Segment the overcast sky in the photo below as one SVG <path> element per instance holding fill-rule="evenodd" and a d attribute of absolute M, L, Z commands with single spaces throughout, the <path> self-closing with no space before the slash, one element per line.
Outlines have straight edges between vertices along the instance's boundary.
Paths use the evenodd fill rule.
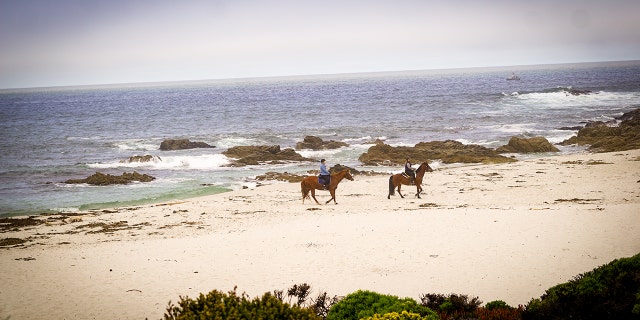
<path fill-rule="evenodd" d="M 106 0 L 0 0 L 0 88 L 212 79 L 247 77 L 411 70 L 623 60 L 640 60 L 640 0 L 579 0 L 417 1 L 371 1 L 325 0 L 320 1 L 170 0 Z"/>

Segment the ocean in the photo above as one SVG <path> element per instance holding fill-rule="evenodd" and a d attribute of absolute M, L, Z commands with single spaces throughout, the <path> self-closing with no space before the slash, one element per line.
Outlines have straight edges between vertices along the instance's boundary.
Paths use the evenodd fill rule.
<path fill-rule="evenodd" d="M 340 163 L 361 170 L 392 172 L 401 170 L 393 167 L 362 167 L 357 158 L 378 138 L 392 145 L 413 145 L 419 142 L 452 139 L 468 144 L 478 144 L 493 148 L 506 144 L 511 136 L 543 136 L 555 144 L 576 134 L 576 128 L 588 121 L 610 121 L 626 112 L 640 107 L 640 61 L 416 71 L 155 83 L 0 90 L 0 216 L 28 215 L 49 212 L 90 210 L 176 200 L 256 186 L 255 176 L 271 171 L 302 173 L 318 167 L 316 162 L 236 167 L 229 167 L 230 160 L 221 153 L 230 147 L 245 145 L 279 145 L 283 148 L 292 147 L 308 135 L 349 143 L 349 147 L 323 151 L 297 150 L 303 156 L 315 159 L 326 158 L 330 166 Z M 64 180 L 84 178 L 96 172 L 120 175 L 133 170 L 157 177 L 153 182 L 110 186 L 66 185 Z M 173 151 L 159 151 L 162 140 L 179 138 L 205 142 L 216 148 Z M 121 163 L 132 156 L 149 154 L 160 158 L 148 163 Z M 584 148 L 559 146 L 562 153 L 584 152 Z M 573 95 L 568 93 L 569 89 L 590 90 L 591 94 Z M 506 80 L 514 72 L 521 80 Z M 447 166 L 434 161 L 434 168 Z M 381 198 L 387 190 L 382 186 Z"/>

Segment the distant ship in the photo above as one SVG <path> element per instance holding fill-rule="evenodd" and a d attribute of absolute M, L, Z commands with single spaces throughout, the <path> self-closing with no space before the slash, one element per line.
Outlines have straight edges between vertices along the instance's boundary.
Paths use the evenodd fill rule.
<path fill-rule="evenodd" d="M 513 74 L 505 79 L 508 80 L 520 80 L 520 77 L 518 76 L 514 73 L 511 73 Z"/>

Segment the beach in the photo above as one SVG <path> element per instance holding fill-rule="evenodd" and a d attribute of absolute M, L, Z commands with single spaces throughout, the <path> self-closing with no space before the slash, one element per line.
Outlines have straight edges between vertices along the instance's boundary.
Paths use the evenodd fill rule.
<path fill-rule="evenodd" d="M 414 197 L 416 186 L 402 186 L 404 199 L 396 195 L 387 200 L 389 175 L 355 176 L 355 181 L 342 180 L 336 193 L 338 205 L 323 203 L 330 198 L 327 191 L 316 192 L 321 205 L 302 199 L 299 183 L 267 182 L 260 186 L 208 196 L 133 207 L 35 217 L 39 224 L 3 230 L 1 238 L 19 239 L 21 243 L 0 247 L 0 318 L 23 319 L 160 319 L 169 301 L 176 302 L 181 295 L 193 298 L 213 290 L 230 291 L 235 287 L 253 297 L 274 290 L 285 290 L 294 284 L 309 283 L 316 294 L 324 290 L 330 295 L 343 296 L 360 289 L 418 299 L 420 294 L 433 293 L 477 295 L 484 303 L 500 299 L 515 307 L 539 296 L 547 289 L 612 260 L 640 253 L 640 149 L 609 153 L 581 153 L 544 157 L 503 164 L 447 166 L 426 174 L 421 199 Z"/>

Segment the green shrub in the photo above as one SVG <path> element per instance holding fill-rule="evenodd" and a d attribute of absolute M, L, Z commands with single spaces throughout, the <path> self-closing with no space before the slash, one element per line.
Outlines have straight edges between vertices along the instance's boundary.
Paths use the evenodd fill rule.
<path fill-rule="evenodd" d="M 538 299 L 532 299 L 526 307 L 523 318 L 527 319 L 640 319 L 640 254 L 631 257 L 615 260 L 610 263 L 578 276 L 566 283 L 560 284 L 549 289 Z"/>
<path fill-rule="evenodd" d="M 419 305 L 416 301 L 410 298 L 405 298 L 401 299 L 395 296 L 389 295 L 385 295 L 369 291 L 359 290 L 348 295 L 342 300 L 332 306 L 327 316 L 326 320 L 348 320 L 350 319 L 357 320 L 378 315 L 383 315 L 394 312 L 399 313 L 406 311 L 409 313 L 415 313 L 428 319 L 438 319 L 437 314 L 427 307 Z"/>
<path fill-rule="evenodd" d="M 290 305 L 279 299 L 270 293 L 266 293 L 260 298 L 249 299 L 245 293 L 238 296 L 235 289 L 226 293 L 215 290 L 208 293 L 206 295 L 202 294 L 195 300 L 181 296 L 177 306 L 170 302 L 168 307 L 164 316 L 164 320 L 218 319 L 222 320 L 227 319 L 258 319 L 269 320 L 267 319 L 315 320 L 319 319 L 312 310 Z"/>
<path fill-rule="evenodd" d="M 501 300 L 496 300 L 494 301 L 488 302 L 485 306 L 485 308 L 489 310 L 500 309 L 514 309 L 505 302 Z"/>
<path fill-rule="evenodd" d="M 396 312 L 388 313 L 381 315 L 376 313 L 374 316 L 361 319 L 362 320 L 429 320 L 434 319 L 433 316 L 428 316 L 424 317 L 417 313 L 411 313 L 406 311 L 402 311 L 401 313 Z"/>
<path fill-rule="evenodd" d="M 420 296 L 421 302 L 422 305 L 435 310 L 439 310 L 446 313 L 459 312 L 470 313 L 477 309 L 482 302 L 477 296 L 471 299 L 466 295 L 451 294 L 447 296 L 440 294 L 430 294 L 424 294 Z"/>

